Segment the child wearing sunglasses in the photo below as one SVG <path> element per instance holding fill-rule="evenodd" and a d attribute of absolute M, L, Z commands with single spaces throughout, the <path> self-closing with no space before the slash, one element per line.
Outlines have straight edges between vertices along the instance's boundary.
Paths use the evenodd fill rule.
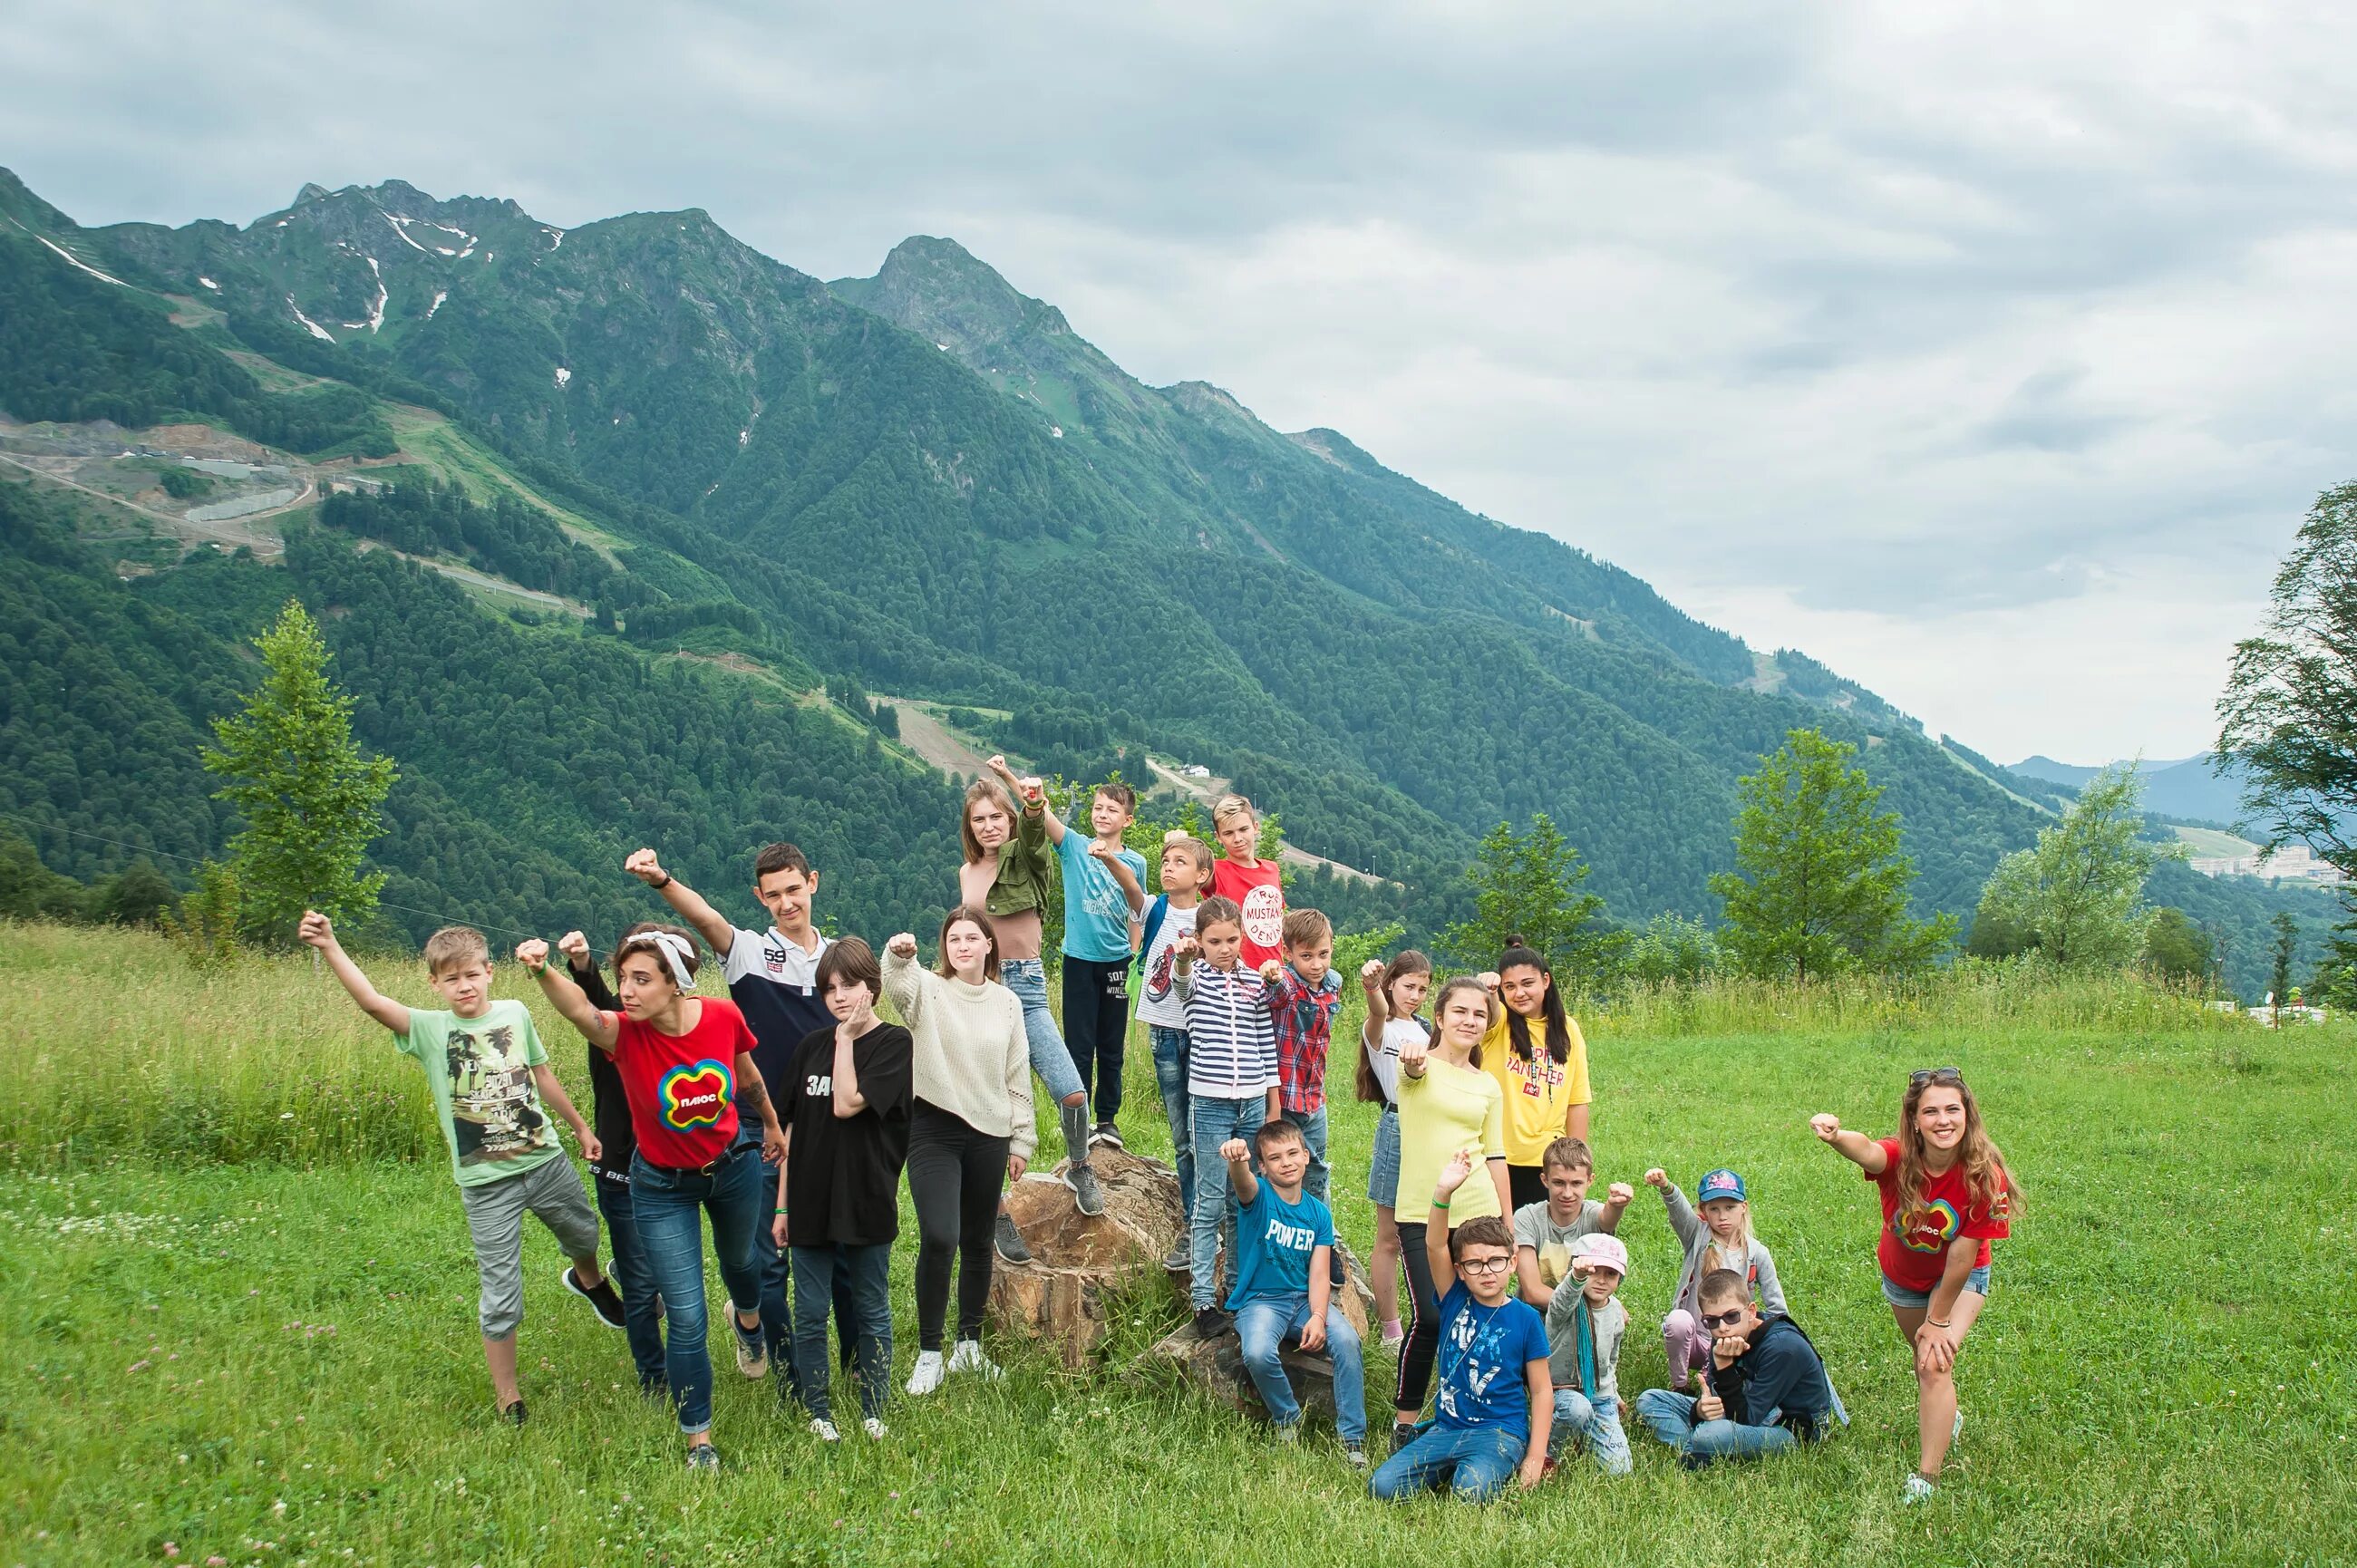
<path fill-rule="evenodd" d="M 1919 1466 L 1904 1485 L 1902 1499 L 1911 1504 L 1931 1498 L 1951 1445 L 1964 1425 L 1953 1373 L 1962 1344 L 1985 1306 L 1991 1284 L 1992 1239 L 2007 1238 L 2020 1199 L 2002 1155 L 1984 1128 L 1975 1099 L 1956 1068 L 1946 1067 L 1913 1072 L 1902 1099 L 1898 1136 L 1876 1140 L 1843 1128 L 1837 1116 L 1823 1112 L 1811 1119 L 1812 1131 L 1878 1185 L 1883 1219 L 1878 1251 L 1884 1294 L 1913 1354 L 1919 1390 Z"/>
<path fill-rule="evenodd" d="M 1457 1500 L 1479 1503 L 1495 1498 L 1517 1477 L 1523 1487 L 1534 1487 L 1544 1476 L 1554 1405 L 1546 1326 L 1536 1310 L 1513 1295 L 1513 1238 L 1504 1219 L 1491 1212 L 1449 1226 L 1449 1203 L 1474 1170 L 1473 1152 L 1459 1148 L 1438 1176 L 1423 1237 L 1438 1306 L 1437 1417 L 1389 1456 L 1370 1479 L 1370 1493 L 1379 1500 L 1401 1499 L 1446 1485 Z"/>
<path fill-rule="evenodd" d="M 1754 1307 L 1745 1276 L 1728 1269 L 1707 1273 L 1699 1288 L 1700 1323 L 1712 1338 L 1709 1370 L 1696 1372 L 1694 1396 L 1659 1388 L 1640 1393 L 1634 1413 L 1660 1440 L 1678 1452 L 1683 1467 L 1700 1470 L 1717 1459 L 1758 1458 L 1831 1435 L 1842 1422 L 1822 1360 L 1804 1333 L 1787 1316 L 1761 1314 Z"/>
<path fill-rule="evenodd" d="M 1747 1187 L 1740 1174 L 1721 1166 L 1703 1176 L 1693 1205 L 1661 1168 L 1647 1169 L 1642 1179 L 1661 1193 L 1672 1227 L 1684 1253 L 1670 1311 L 1662 1322 L 1661 1329 L 1671 1387 L 1674 1388 L 1710 1359 L 1712 1337 L 1698 1322 L 1698 1282 L 1712 1272 L 1724 1269 L 1744 1275 L 1753 1299 L 1768 1315 L 1786 1315 L 1788 1307 L 1771 1252 L 1752 1232 Z"/>

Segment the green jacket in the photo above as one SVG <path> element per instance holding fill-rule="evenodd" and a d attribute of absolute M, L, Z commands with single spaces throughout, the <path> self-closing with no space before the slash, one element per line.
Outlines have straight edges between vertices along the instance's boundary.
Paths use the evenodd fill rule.
<path fill-rule="evenodd" d="M 1049 858 L 1046 843 L 1044 809 L 1026 809 L 1018 812 L 1018 831 L 1015 839 L 999 849 L 997 875 L 986 899 L 986 912 L 996 918 L 1037 909 L 1044 917 L 1050 905 Z"/>

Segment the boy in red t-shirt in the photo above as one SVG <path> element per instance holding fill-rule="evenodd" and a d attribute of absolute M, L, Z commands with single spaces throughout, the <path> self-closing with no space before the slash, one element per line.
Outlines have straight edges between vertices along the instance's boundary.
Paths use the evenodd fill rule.
<path fill-rule="evenodd" d="M 1902 1100 L 1899 1136 L 1877 1140 L 1842 1128 L 1838 1117 L 1822 1113 L 1812 1118 L 1812 1131 L 1878 1184 L 1884 1220 L 1877 1250 L 1885 1295 L 1901 1334 L 1912 1347 L 1919 1388 L 1919 1467 L 1903 1487 L 1903 1500 L 1912 1504 L 1931 1498 L 1949 1448 L 1963 1425 L 1953 1374 L 1962 1343 L 1986 1305 L 1991 1281 L 1991 1239 L 2009 1237 L 2009 1222 L 2019 1205 L 2002 1155 L 1983 1127 L 1975 1100 L 1956 1068 L 1915 1071 Z"/>
<path fill-rule="evenodd" d="M 1278 864 L 1257 856 L 1260 822 L 1252 802 L 1241 794 L 1222 796 L 1211 807 L 1215 836 L 1224 856 L 1213 865 L 1212 893 L 1234 901 L 1243 911 L 1243 939 L 1241 958 L 1245 967 L 1257 971 L 1273 960 L 1282 959 L 1283 922 L 1286 908 Z"/>

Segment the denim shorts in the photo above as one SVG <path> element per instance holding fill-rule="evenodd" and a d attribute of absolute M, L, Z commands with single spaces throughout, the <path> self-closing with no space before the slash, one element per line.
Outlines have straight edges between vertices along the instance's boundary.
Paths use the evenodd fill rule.
<path fill-rule="evenodd" d="M 1386 1108 L 1380 1115 L 1375 1131 L 1368 1181 L 1367 1197 L 1371 1202 L 1383 1207 L 1392 1207 L 1395 1201 L 1401 1162 L 1401 1144 L 1398 1114 L 1395 1109 Z"/>
<path fill-rule="evenodd" d="M 1928 1307 L 1932 1293 L 1914 1291 L 1900 1285 L 1884 1274 L 1881 1281 L 1883 1295 L 1889 1305 L 1898 1308 L 1921 1309 Z M 1964 1290 L 1986 1297 L 1989 1294 L 1991 1283 L 1991 1269 L 1989 1265 L 1980 1265 L 1972 1270 L 1965 1279 Z"/>

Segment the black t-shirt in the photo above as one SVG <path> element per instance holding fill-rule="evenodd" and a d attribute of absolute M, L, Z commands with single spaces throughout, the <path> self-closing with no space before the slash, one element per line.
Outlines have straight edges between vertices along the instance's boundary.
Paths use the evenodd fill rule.
<path fill-rule="evenodd" d="M 601 1158 L 589 1164 L 593 1174 L 603 1181 L 627 1184 L 636 1143 L 624 1088 L 611 1054 L 592 1045 L 587 1047 L 587 1062 L 593 1098 L 592 1126 L 602 1146 Z M 603 1012 L 619 1013 L 621 1005 L 601 973 L 594 965 L 586 969 L 568 963 L 569 972 L 594 1007 Z"/>
<path fill-rule="evenodd" d="M 791 1137 L 786 1178 L 790 1246 L 869 1245 L 895 1240 L 898 1232 L 899 1184 L 907 1155 L 912 1098 L 912 1036 L 899 1026 L 879 1024 L 853 1044 L 853 1061 L 866 1106 L 856 1117 L 837 1118 L 834 1112 L 834 1028 L 817 1029 L 801 1040 L 785 1083 L 770 1086 Z"/>

